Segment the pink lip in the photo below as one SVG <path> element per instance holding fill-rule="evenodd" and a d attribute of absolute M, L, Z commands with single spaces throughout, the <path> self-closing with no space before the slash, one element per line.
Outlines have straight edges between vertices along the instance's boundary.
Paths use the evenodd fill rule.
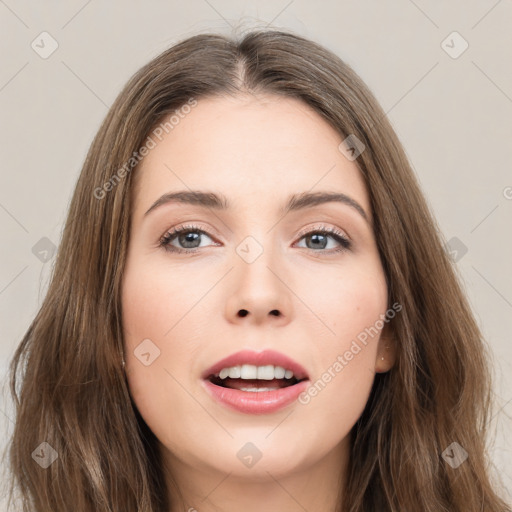
<path fill-rule="evenodd" d="M 214 384 L 208 380 L 201 381 L 209 394 L 215 399 L 224 405 L 232 409 L 243 413 L 252 414 L 260 414 L 271 413 L 285 407 L 297 399 L 300 394 L 306 389 L 309 384 L 309 380 L 305 380 L 288 387 L 270 391 L 254 392 L 242 391 L 234 389 L 221 387 Z"/>
<path fill-rule="evenodd" d="M 307 387 L 309 383 L 307 372 L 302 366 L 283 354 L 270 350 L 259 352 L 245 350 L 238 352 L 219 361 L 202 374 L 203 384 L 206 390 L 215 400 L 232 409 L 241 412 L 251 414 L 262 414 L 274 412 L 292 403 Z M 241 365 L 248 364 L 259 366 L 270 365 L 279 366 L 293 371 L 295 377 L 301 381 L 294 385 L 269 391 L 255 392 L 244 391 L 218 386 L 209 381 L 208 377 L 219 373 L 222 368 Z"/>
<path fill-rule="evenodd" d="M 292 371 L 297 380 L 301 380 L 308 377 L 306 370 L 298 363 L 281 353 L 271 350 L 266 350 L 261 352 L 257 352 L 248 350 L 244 350 L 233 354 L 221 360 L 216 363 L 202 374 L 202 378 L 206 379 L 210 376 L 219 373 L 223 368 L 247 364 L 258 366 L 270 365 L 279 366 Z"/>

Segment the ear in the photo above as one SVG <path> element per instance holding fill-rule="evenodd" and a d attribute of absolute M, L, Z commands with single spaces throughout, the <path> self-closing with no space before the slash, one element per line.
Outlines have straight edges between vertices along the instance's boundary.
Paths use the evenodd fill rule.
<path fill-rule="evenodd" d="M 395 338 L 391 324 L 387 322 L 382 329 L 378 344 L 378 345 L 375 363 L 375 373 L 384 373 L 389 371 L 394 365 L 396 360 L 397 348 L 396 338 Z"/>

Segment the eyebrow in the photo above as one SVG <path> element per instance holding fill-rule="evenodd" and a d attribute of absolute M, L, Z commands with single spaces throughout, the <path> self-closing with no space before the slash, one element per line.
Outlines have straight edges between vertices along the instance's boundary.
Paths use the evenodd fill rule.
<path fill-rule="evenodd" d="M 332 202 L 338 202 L 349 206 L 355 210 L 369 223 L 369 219 L 365 210 L 357 201 L 343 193 L 327 192 L 317 192 L 313 193 L 305 192 L 291 195 L 281 211 L 283 215 L 292 212 L 301 210 L 322 204 Z M 224 195 L 212 192 L 192 191 L 176 191 L 178 192 L 167 193 L 158 198 L 144 214 L 145 217 L 152 211 L 166 204 L 173 203 L 177 203 L 193 205 L 218 210 L 226 210 L 231 207 L 230 203 Z"/>

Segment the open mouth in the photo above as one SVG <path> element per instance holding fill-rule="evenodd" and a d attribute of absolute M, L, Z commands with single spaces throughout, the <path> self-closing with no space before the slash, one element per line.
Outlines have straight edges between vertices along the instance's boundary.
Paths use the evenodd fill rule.
<path fill-rule="evenodd" d="M 245 349 L 222 359 L 203 372 L 201 376 L 204 388 L 213 400 L 225 407 L 246 414 L 270 414 L 293 404 L 309 385 L 309 377 L 304 367 L 283 353 L 268 349 L 260 352 Z"/>
<path fill-rule="evenodd" d="M 221 379 L 215 376 L 211 376 L 208 380 L 213 384 L 225 388 L 236 389 L 242 391 L 254 392 L 269 391 L 280 389 L 294 385 L 301 381 L 297 380 L 296 378 L 288 379 L 272 379 L 271 381 L 256 379 L 233 379 L 229 378 L 225 379 Z"/>
<path fill-rule="evenodd" d="M 220 387 L 249 392 L 259 392 L 272 391 L 293 386 L 307 379 L 308 378 L 297 378 L 291 370 L 282 367 L 270 365 L 261 366 L 249 365 L 242 365 L 231 367 L 223 368 L 217 373 L 209 375 L 207 379 L 213 384 Z"/>

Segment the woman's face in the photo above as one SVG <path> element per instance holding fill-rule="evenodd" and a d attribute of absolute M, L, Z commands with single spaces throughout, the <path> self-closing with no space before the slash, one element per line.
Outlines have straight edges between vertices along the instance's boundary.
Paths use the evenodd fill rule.
<path fill-rule="evenodd" d="M 349 431 L 363 411 L 376 373 L 386 371 L 392 366 L 393 346 L 386 350 L 388 324 L 382 321 L 388 308 L 386 282 L 373 233 L 369 196 L 357 165 L 338 148 L 343 138 L 316 113 L 298 100 L 274 96 L 242 96 L 235 98 L 202 99 L 158 138 L 137 171 L 129 248 L 122 293 L 126 369 L 130 392 L 141 415 L 159 440 L 172 470 L 189 470 L 246 476 L 285 475 L 319 465 L 336 467 L 347 453 Z M 341 200 L 311 200 L 310 194 L 340 194 Z M 172 230 L 184 227 L 186 231 L 174 236 Z M 168 196 L 181 192 L 182 201 Z"/>

